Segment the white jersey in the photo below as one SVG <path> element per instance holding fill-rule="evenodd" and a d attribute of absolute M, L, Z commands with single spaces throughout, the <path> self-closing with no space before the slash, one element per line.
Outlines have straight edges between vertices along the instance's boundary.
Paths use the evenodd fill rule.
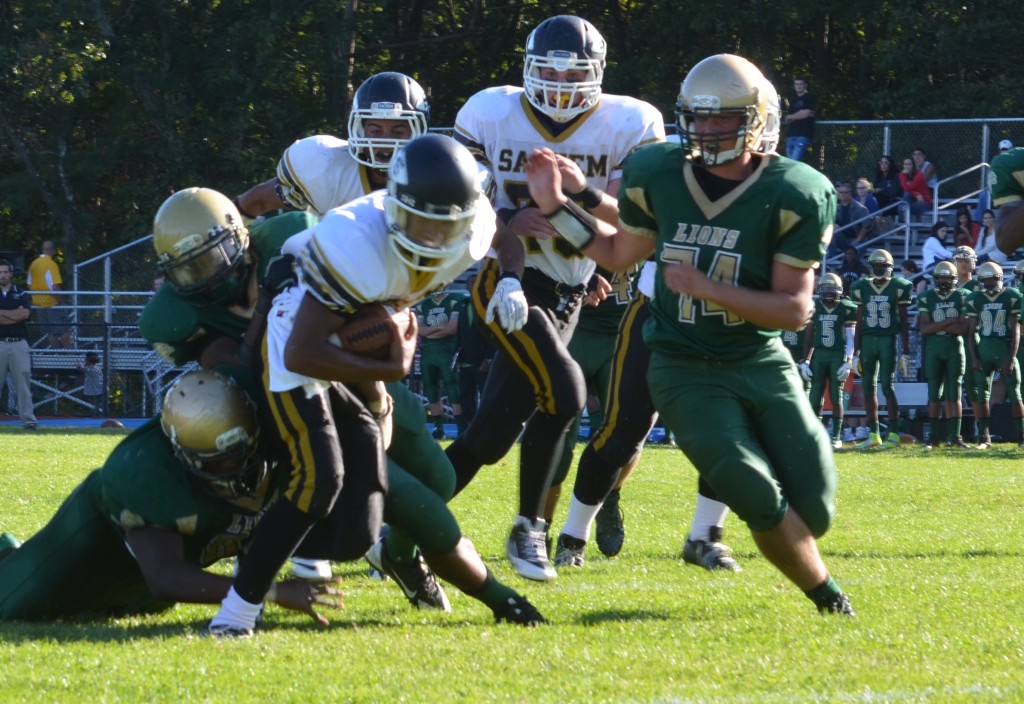
<path fill-rule="evenodd" d="M 355 160 L 351 154 L 346 141 L 330 135 L 316 135 L 298 140 L 285 150 L 278 165 L 278 181 L 286 187 L 294 188 L 310 206 L 315 213 L 321 217 L 330 210 L 369 193 L 373 190 L 367 174 L 368 168 Z"/>
<path fill-rule="evenodd" d="M 287 370 L 283 362 L 285 346 L 302 299 L 307 292 L 331 309 L 347 313 L 366 303 L 384 303 L 397 309 L 406 308 L 424 299 L 439 287 L 452 281 L 485 255 L 492 241 L 495 229 L 495 214 L 486 196 L 480 196 L 468 246 L 460 257 L 453 259 L 437 272 L 422 272 L 410 268 L 391 247 L 384 207 L 386 191 L 377 191 L 329 212 L 319 224 L 289 239 L 286 246 L 299 260 L 299 284 L 278 295 L 267 318 L 267 339 L 270 368 L 270 391 L 283 392 L 305 385 L 311 392 L 321 388 L 323 383 Z"/>
<path fill-rule="evenodd" d="M 603 94 L 598 104 L 557 135 L 552 133 L 546 121 L 541 120 L 530 106 L 521 87 L 503 86 L 483 90 L 470 98 L 456 116 L 455 137 L 491 168 L 497 188 L 495 207 L 499 209 L 519 209 L 532 205 L 524 170 L 525 161 L 533 149 L 548 147 L 575 160 L 580 166 L 590 186 L 606 191 L 610 182 L 621 178 L 622 162 L 633 149 L 644 144 L 665 139 L 664 123 L 660 112 L 650 104 L 631 97 Z M 560 238 L 525 238 L 525 266 L 535 268 L 556 281 L 575 286 L 587 282 L 595 271 L 595 264 Z"/>

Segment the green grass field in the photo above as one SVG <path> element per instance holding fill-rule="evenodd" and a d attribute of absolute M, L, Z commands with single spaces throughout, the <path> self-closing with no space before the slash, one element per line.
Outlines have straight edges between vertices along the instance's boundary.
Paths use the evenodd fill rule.
<path fill-rule="evenodd" d="M 611 560 L 588 550 L 588 564 L 547 584 L 528 583 L 514 574 L 503 558 L 505 538 L 515 509 L 517 453 L 486 471 L 451 505 L 465 530 L 498 576 L 527 594 L 552 624 L 531 630 L 493 624 L 489 609 L 449 588 L 454 615 L 412 611 L 396 586 L 368 579 L 362 562 L 338 565 L 346 594 L 345 609 L 329 614 L 329 629 L 271 605 L 257 637 L 246 642 L 199 639 L 213 608 L 183 605 L 162 616 L 104 621 L 39 624 L 0 624 L 0 702 L 471 702 L 496 700 L 526 702 L 890 702 L 1024 701 L 1024 558 L 1023 454 L 1010 444 L 985 452 L 923 451 L 909 448 L 883 453 L 841 453 L 837 520 L 820 545 L 832 573 L 851 596 L 858 615 L 853 619 L 819 616 L 810 601 L 759 556 L 740 521 L 730 516 L 725 535 L 745 570 L 740 574 L 717 575 L 683 564 L 678 555 L 691 518 L 697 475 L 679 451 L 649 446 L 636 474 L 622 493 L 628 533 L 623 554 Z M 0 528 L 25 539 L 45 523 L 69 490 L 103 460 L 120 435 L 42 430 L 36 434 L 2 428 Z"/>

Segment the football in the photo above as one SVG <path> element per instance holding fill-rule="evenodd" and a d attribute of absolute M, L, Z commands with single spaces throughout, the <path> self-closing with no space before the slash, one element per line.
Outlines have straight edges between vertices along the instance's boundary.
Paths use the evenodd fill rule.
<path fill-rule="evenodd" d="M 330 340 L 353 354 L 375 359 L 388 359 L 392 340 L 392 330 L 387 321 L 394 316 L 401 316 L 401 322 L 408 322 L 408 310 L 397 311 L 383 304 L 373 303 L 363 305 L 352 314 L 338 332 Z M 405 324 L 400 327 L 405 330 Z"/>

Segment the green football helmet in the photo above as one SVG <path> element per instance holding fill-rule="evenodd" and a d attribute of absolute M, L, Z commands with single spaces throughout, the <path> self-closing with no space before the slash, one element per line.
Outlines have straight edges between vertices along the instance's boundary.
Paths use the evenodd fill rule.
<path fill-rule="evenodd" d="M 161 273 L 185 296 L 215 303 L 236 300 L 243 291 L 248 272 L 247 252 L 249 235 L 237 208 L 230 199 L 215 190 L 204 188 L 188 188 L 175 193 L 162 204 L 154 219 L 153 230 L 153 241 Z"/>

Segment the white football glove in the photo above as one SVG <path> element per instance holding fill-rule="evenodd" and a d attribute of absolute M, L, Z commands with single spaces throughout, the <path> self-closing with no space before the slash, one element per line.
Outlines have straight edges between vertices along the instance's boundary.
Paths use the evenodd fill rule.
<path fill-rule="evenodd" d="M 851 363 L 844 363 L 837 371 L 836 375 L 837 381 L 842 382 L 846 381 L 851 371 Z"/>
<path fill-rule="evenodd" d="M 898 363 L 898 369 L 901 374 L 904 378 L 909 377 L 910 373 L 910 355 L 904 354 L 900 355 Z"/>
<path fill-rule="evenodd" d="M 857 377 L 861 376 L 862 372 L 862 368 L 860 360 L 859 355 L 855 355 L 852 359 L 850 366 L 852 370 Z"/>
<path fill-rule="evenodd" d="M 803 361 L 798 365 L 800 373 L 804 381 L 810 382 L 813 377 L 813 373 L 811 369 L 810 365 L 807 361 Z"/>
<path fill-rule="evenodd" d="M 528 304 L 520 283 L 518 279 L 510 276 L 498 281 L 493 295 L 489 302 L 486 313 L 485 322 L 490 325 L 497 317 L 499 326 L 505 331 L 510 333 L 519 330 L 525 325 L 528 315 Z"/>

